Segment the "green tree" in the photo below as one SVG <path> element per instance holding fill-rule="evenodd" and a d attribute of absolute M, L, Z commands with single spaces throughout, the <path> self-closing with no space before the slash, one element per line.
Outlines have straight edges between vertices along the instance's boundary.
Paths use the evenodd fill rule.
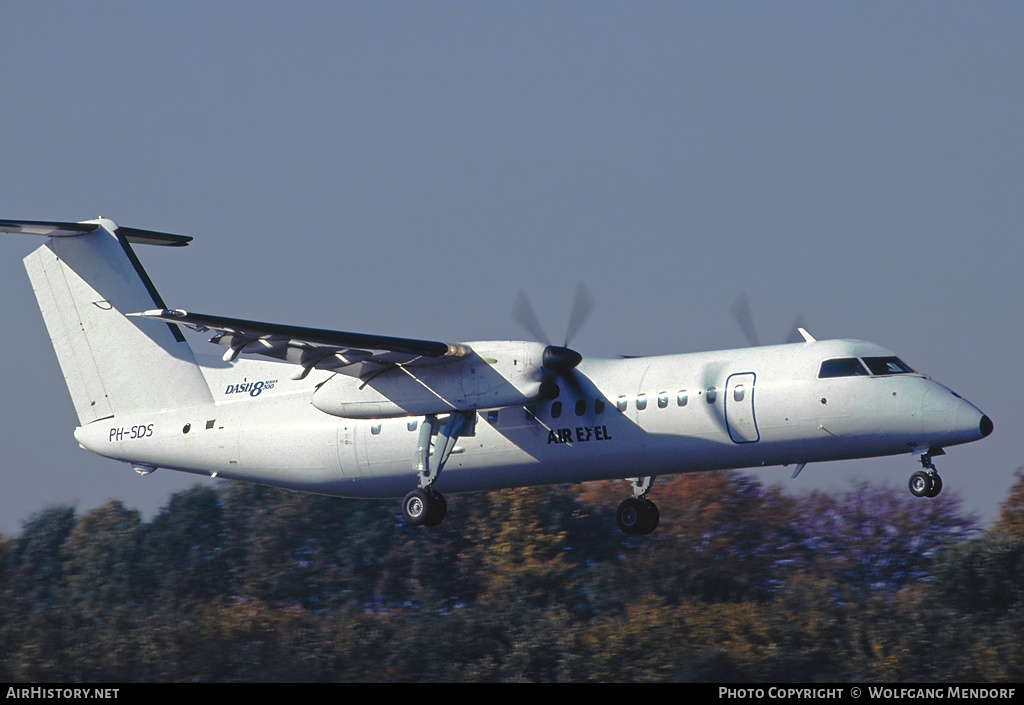
<path fill-rule="evenodd" d="M 133 587 L 138 571 L 139 546 L 141 537 L 139 512 L 126 508 L 120 501 L 111 501 L 79 517 L 60 550 L 63 561 L 66 584 L 64 603 L 75 607 L 80 612 L 101 612 L 110 606 L 128 604 L 133 596 Z"/>
<path fill-rule="evenodd" d="M 368 500 L 344 500 L 253 485 L 231 484 L 221 490 L 221 510 L 225 534 L 224 543 L 231 594 L 256 598 L 269 605 L 300 605 L 313 609 L 324 609 L 337 604 L 358 604 L 371 599 L 383 556 L 390 550 L 395 528 L 397 503 Z"/>
<path fill-rule="evenodd" d="M 937 560 L 932 572 L 933 578 L 928 585 L 930 598 L 947 605 L 960 612 L 971 615 L 976 619 L 992 622 L 1004 616 L 1024 598 L 1024 540 L 1000 530 L 993 529 L 976 539 L 951 545 Z"/>
<path fill-rule="evenodd" d="M 151 522 L 142 528 L 140 570 L 138 592 L 149 598 L 158 594 L 175 606 L 207 602 L 219 595 L 225 595 L 230 585 L 226 568 L 224 540 L 225 534 L 218 494 L 213 488 L 198 486 L 173 495 L 168 503 Z"/>
<path fill-rule="evenodd" d="M 63 591 L 64 579 L 64 567 L 61 549 L 75 525 L 75 510 L 69 506 L 57 506 L 45 510 L 32 516 L 25 522 L 20 536 L 16 539 L 13 552 L 17 572 L 16 579 L 20 586 L 20 592 L 29 602 L 32 609 L 41 609 L 49 605 Z"/>

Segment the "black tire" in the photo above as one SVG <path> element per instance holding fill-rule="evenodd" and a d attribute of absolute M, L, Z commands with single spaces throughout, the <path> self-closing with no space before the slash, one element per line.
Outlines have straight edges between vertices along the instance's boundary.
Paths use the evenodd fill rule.
<path fill-rule="evenodd" d="M 431 501 L 431 497 L 421 488 L 417 488 L 407 494 L 403 500 L 402 507 L 403 514 L 407 523 L 414 526 L 424 525 L 429 519 L 432 505 L 437 503 Z"/>
<path fill-rule="evenodd" d="M 641 505 L 641 512 L 642 518 L 641 529 L 637 533 L 643 535 L 652 533 L 658 526 L 660 522 L 660 512 L 656 504 L 650 500 L 644 499 Z"/>
<path fill-rule="evenodd" d="M 917 497 L 928 497 L 933 485 L 928 473 L 923 471 L 918 471 L 912 474 L 909 483 L 910 492 Z"/>
<path fill-rule="evenodd" d="M 930 487 L 927 496 L 931 498 L 938 496 L 942 489 L 942 481 L 938 473 L 930 473 Z"/>
<path fill-rule="evenodd" d="M 445 518 L 447 514 L 447 503 L 445 498 L 440 492 L 432 491 L 428 493 L 430 500 L 430 505 L 427 519 L 423 522 L 423 526 L 432 527 L 441 523 Z"/>
<path fill-rule="evenodd" d="M 635 535 L 639 533 L 643 525 L 643 513 L 641 502 L 635 498 L 631 497 L 623 501 L 619 506 L 616 513 L 617 524 L 622 532 L 629 535 Z"/>

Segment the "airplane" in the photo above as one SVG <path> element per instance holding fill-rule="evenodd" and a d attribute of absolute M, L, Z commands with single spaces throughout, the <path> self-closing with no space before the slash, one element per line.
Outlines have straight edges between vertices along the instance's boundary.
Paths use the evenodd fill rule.
<path fill-rule="evenodd" d="M 190 237 L 125 227 L 103 217 L 79 222 L 0 221 L 0 231 L 45 236 L 47 241 L 23 260 L 81 425 L 73 433 L 82 448 L 128 464 L 143 476 L 161 468 L 341 497 L 398 498 L 407 523 L 434 527 L 447 516 L 445 494 L 610 479 L 628 479 L 632 491 L 617 508 L 616 523 L 625 534 L 647 535 L 659 525 L 660 511 L 650 497 L 655 476 L 700 471 L 795 465 L 795 478 L 807 463 L 906 454 L 919 454 L 921 466 L 909 479 L 910 492 L 919 497 L 936 497 L 943 485 L 932 459 L 948 447 L 988 437 L 994 424 L 979 408 L 877 344 L 855 340 L 817 340 L 801 327 L 800 342 L 708 352 L 614 359 L 585 358 L 566 344 L 509 340 L 447 343 L 257 322 L 167 308 L 136 255 L 133 245 L 186 246 Z M 207 333 L 223 355 L 197 356 L 186 340 L 181 327 Z M 516 304 L 519 319 L 542 341 L 544 336 L 525 298 Z M 593 298 L 578 296 L 576 320 L 586 316 Z"/>

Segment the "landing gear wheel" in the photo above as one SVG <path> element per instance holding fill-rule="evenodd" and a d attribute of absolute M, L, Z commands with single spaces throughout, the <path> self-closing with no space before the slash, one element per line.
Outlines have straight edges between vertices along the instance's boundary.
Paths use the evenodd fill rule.
<path fill-rule="evenodd" d="M 432 527 L 438 525 L 445 519 L 447 512 L 447 503 L 445 498 L 440 492 L 432 491 L 428 493 L 430 497 L 430 503 L 427 519 L 423 522 L 423 526 Z"/>
<path fill-rule="evenodd" d="M 417 488 L 406 495 L 403 501 L 402 508 L 407 523 L 415 526 L 425 524 L 429 515 L 430 501 L 425 491 L 419 488 Z"/>
<path fill-rule="evenodd" d="M 617 510 L 616 519 L 620 530 L 627 534 L 632 535 L 637 534 L 642 522 L 641 517 L 641 501 L 631 497 L 623 501 L 619 506 Z"/>
<path fill-rule="evenodd" d="M 910 476 L 909 486 L 910 492 L 917 497 L 926 497 L 931 496 L 930 493 L 934 484 L 930 478 L 929 473 L 922 471 L 917 471 Z"/>
<path fill-rule="evenodd" d="M 656 505 L 648 499 L 641 500 L 634 497 L 629 497 L 618 506 L 616 517 L 620 530 L 629 535 L 645 535 L 651 533 L 658 526 L 660 519 L 660 513 Z"/>
<path fill-rule="evenodd" d="M 942 481 L 938 473 L 931 473 L 930 477 L 931 483 L 929 490 L 926 496 L 930 498 L 938 496 L 942 489 Z"/>
<path fill-rule="evenodd" d="M 642 510 L 646 516 L 646 530 L 640 533 L 648 534 L 654 531 L 660 523 L 660 512 L 656 504 L 649 500 L 645 499 L 642 506 Z"/>
<path fill-rule="evenodd" d="M 447 504 L 445 498 L 439 492 L 417 488 L 407 494 L 403 501 L 402 508 L 405 519 L 410 525 L 417 526 L 421 525 L 429 527 L 436 526 L 447 516 Z"/>

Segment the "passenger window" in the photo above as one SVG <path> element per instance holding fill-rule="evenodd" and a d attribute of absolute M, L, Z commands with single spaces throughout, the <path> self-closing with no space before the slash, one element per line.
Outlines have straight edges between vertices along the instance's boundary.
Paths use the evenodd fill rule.
<path fill-rule="evenodd" d="M 379 435 L 381 432 L 381 424 L 378 423 L 371 426 L 371 431 L 372 435 Z"/>
<path fill-rule="evenodd" d="M 688 399 L 688 395 L 686 390 L 680 390 L 677 395 L 677 405 L 681 407 L 687 405 Z"/>
<path fill-rule="evenodd" d="M 586 411 L 586 399 L 581 399 L 576 402 L 575 407 L 575 412 L 577 416 L 583 416 Z"/>
<path fill-rule="evenodd" d="M 821 362 L 818 378 L 830 378 L 856 376 L 866 376 L 868 373 L 858 358 L 839 358 Z"/>
<path fill-rule="evenodd" d="M 492 424 L 497 422 L 499 413 L 498 410 L 490 410 L 487 414 L 487 418 L 488 422 L 492 423 Z"/>
<path fill-rule="evenodd" d="M 717 391 L 716 387 L 709 387 L 706 391 L 706 399 L 707 403 L 712 404 L 716 401 L 717 395 Z"/>
<path fill-rule="evenodd" d="M 744 389 L 742 385 L 737 385 L 734 389 L 734 401 L 739 402 L 743 400 L 745 393 Z"/>
<path fill-rule="evenodd" d="M 407 423 L 407 429 L 410 431 L 414 431 L 416 430 L 418 425 L 418 421 L 416 420 L 412 420 Z"/>
<path fill-rule="evenodd" d="M 628 407 L 628 399 L 624 394 L 618 397 L 616 402 L 616 406 L 619 411 L 626 411 Z"/>
<path fill-rule="evenodd" d="M 605 403 L 603 399 L 596 399 L 594 403 L 594 408 L 595 414 L 603 414 L 605 407 Z"/>
<path fill-rule="evenodd" d="M 646 395 L 644 393 L 637 395 L 636 403 L 636 407 L 638 410 L 642 410 L 646 409 L 647 402 Z"/>
<path fill-rule="evenodd" d="M 557 401 L 552 403 L 550 409 L 552 418 L 556 419 L 560 417 L 562 412 L 562 402 Z"/>
<path fill-rule="evenodd" d="M 658 408 L 667 408 L 668 404 L 669 397 L 667 392 L 663 392 L 659 394 L 658 401 Z"/>

